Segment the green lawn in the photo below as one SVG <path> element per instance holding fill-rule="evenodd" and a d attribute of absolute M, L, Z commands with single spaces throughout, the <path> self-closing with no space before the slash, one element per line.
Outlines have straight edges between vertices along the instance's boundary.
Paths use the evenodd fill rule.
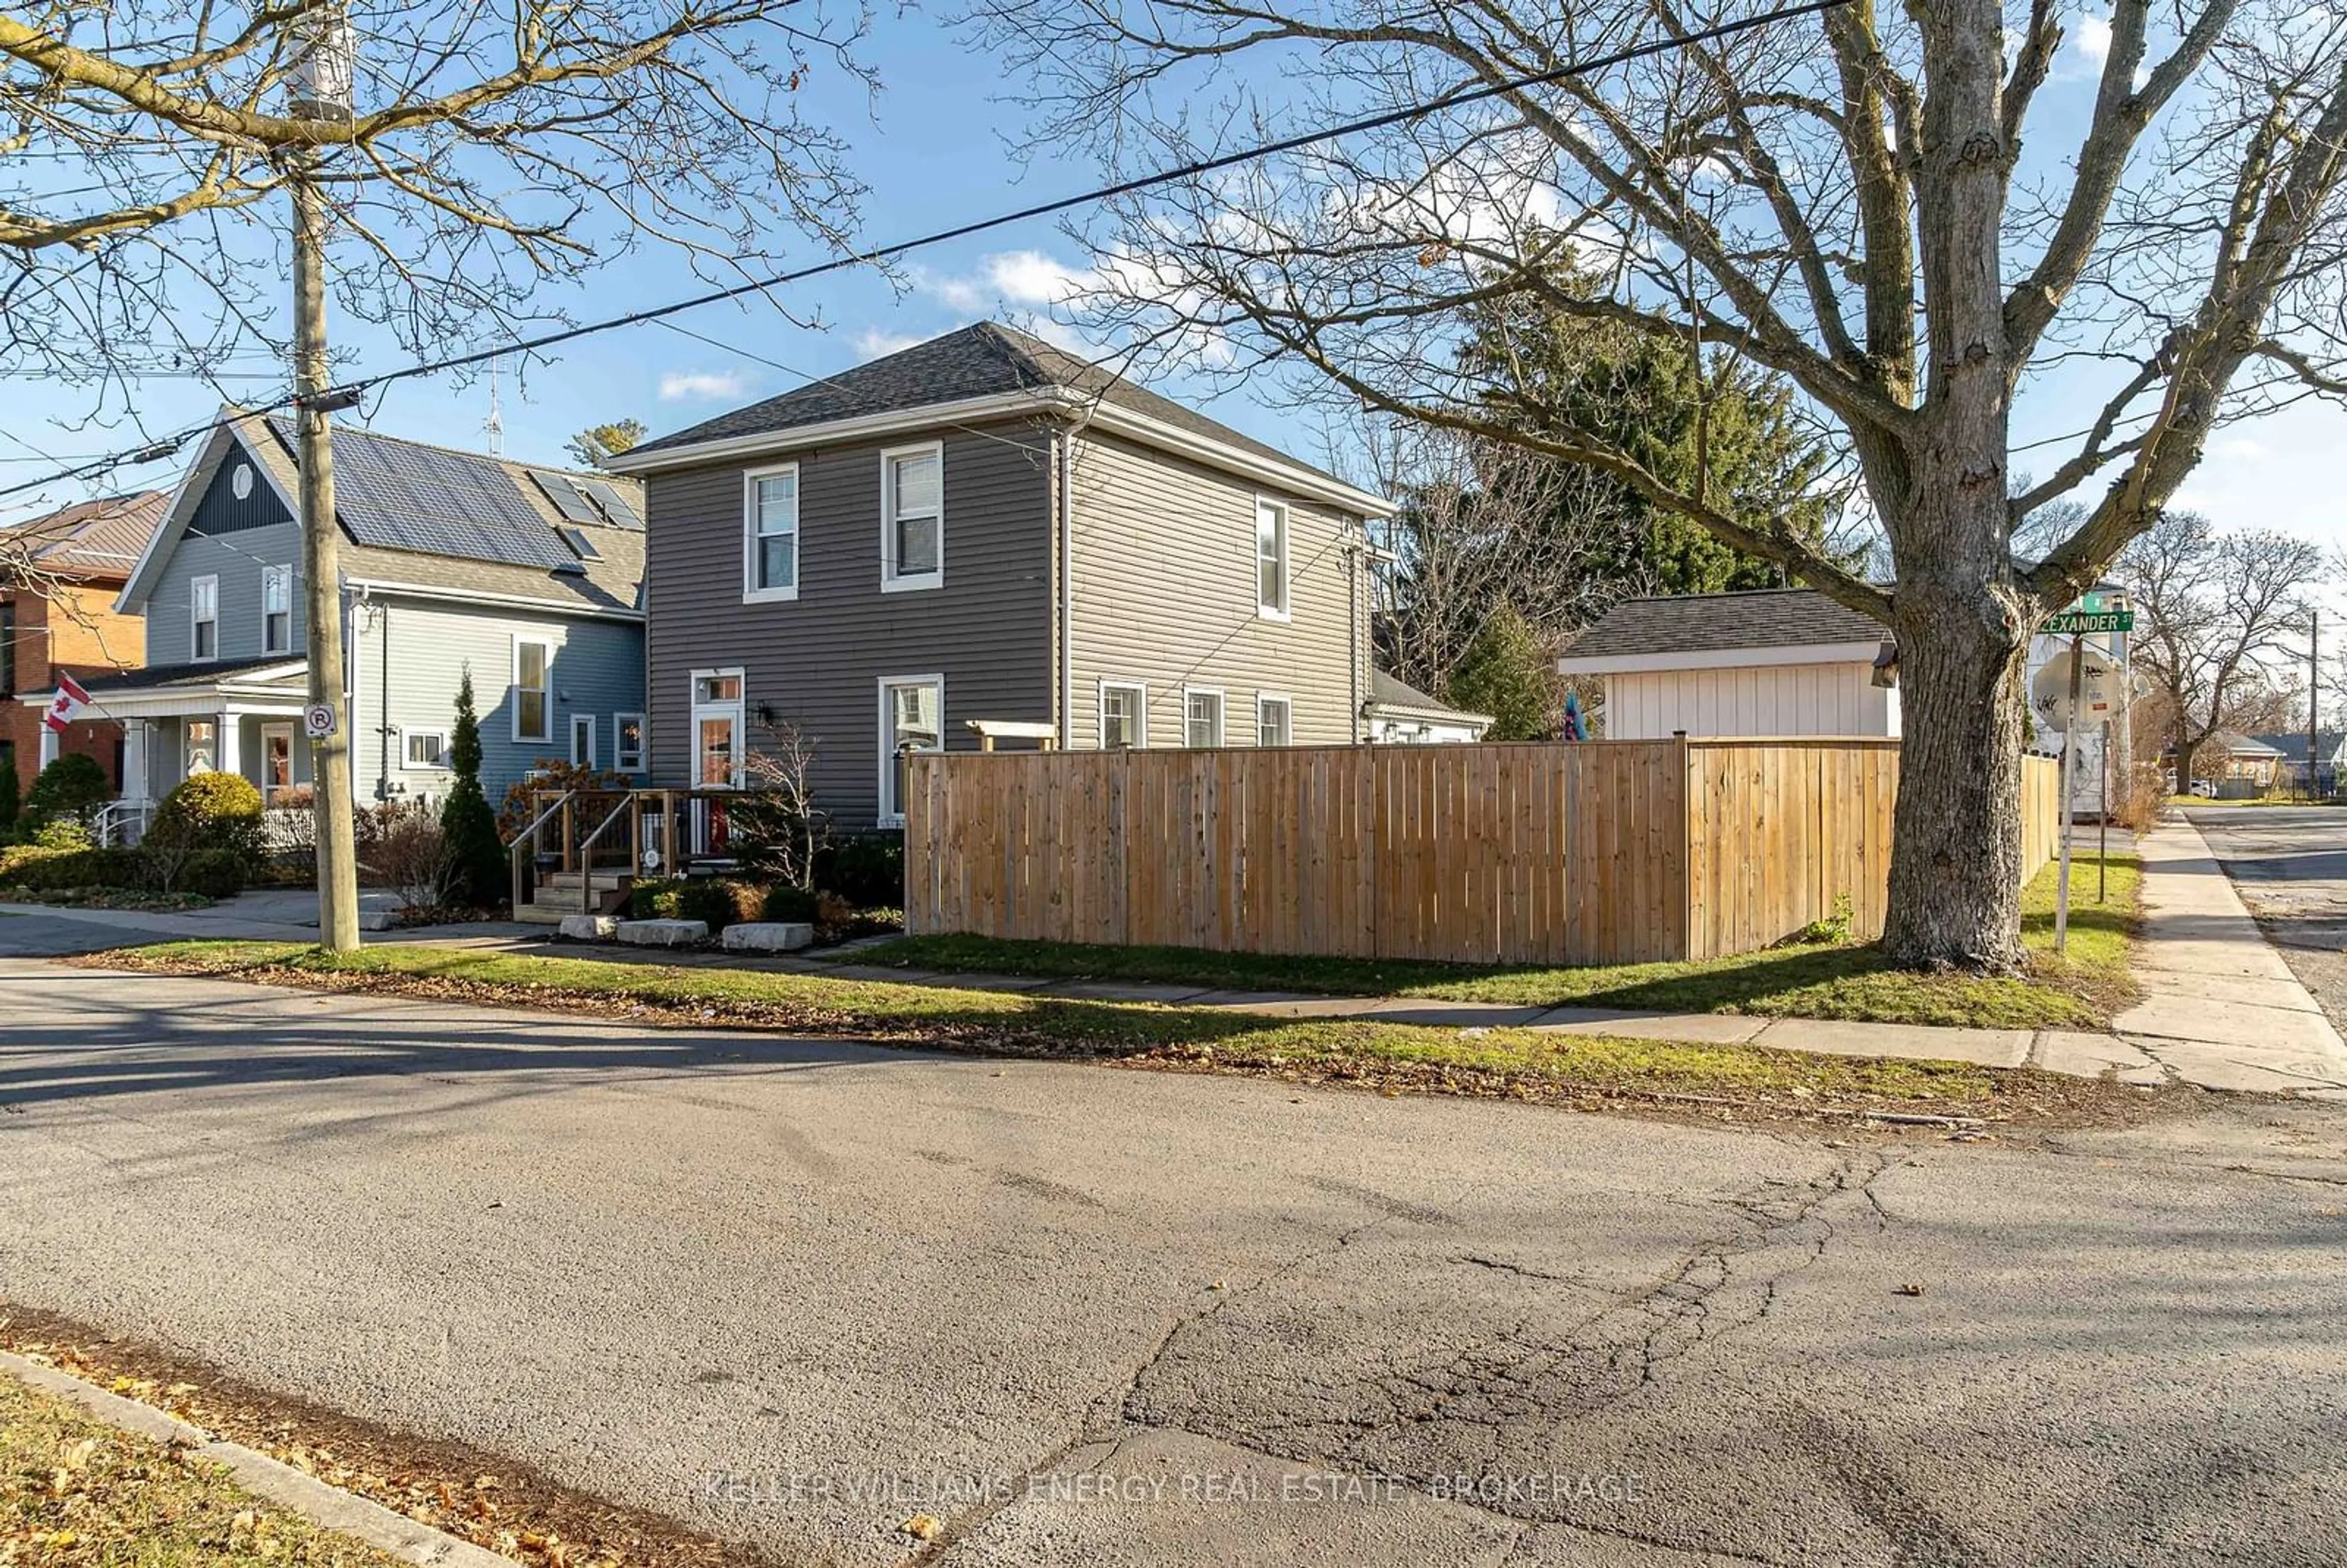
<path fill-rule="evenodd" d="M 1973 1111 L 2011 1101 L 2088 1093 L 2100 1086 L 1960 1064 L 1865 1060 L 1764 1049 L 1548 1033 L 1524 1029 L 1460 1030 L 1355 1021 L 1293 1021 L 1224 1010 L 1114 1003 L 716 968 L 667 967 L 395 944 L 340 957 L 298 944 L 203 941 L 126 949 L 87 960 L 99 965 L 528 1006 L 809 1035 L 835 1034 L 1005 1055 L 1098 1060 L 1368 1083 L 1390 1089 L 1564 1100 L 1709 1096 L 1795 1105 L 1805 1112 L 1847 1106 Z"/>
<path fill-rule="evenodd" d="M 2137 905 L 2140 864 L 2133 854 L 2110 856 L 2106 902 L 2095 903 L 2097 861 L 2090 855 L 2075 862 L 2068 953 L 2060 960 L 2051 954 L 2056 870 L 2048 866 L 2024 892 L 2024 937 L 2034 956 L 2026 974 L 2012 978 L 1932 976 L 1889 968 L 1872 948 L 1850 945 L 1789 946 L 1715 960 L 1579 968 L 1499 967 L 1010 941 L 964 936 L 914 937 L 854 954 L 856 962 L 926 969 L 1158 981 L 1227 989 L 1414 997 L 1553 1006 L 1572 1005 L 1991 1027 L 2097 1027 L 2131 997 L 2127 957 Z"/>
<path fill-rule="evenodd" d="M 397 1560 L 350 1538 L 325 1531 L 241 1489 L 223 1467 L 97 1422 L 66 1399 L 0 1376 L 0 1563 L 42 1564 L 46 1568 L 394 1568 Z"/>

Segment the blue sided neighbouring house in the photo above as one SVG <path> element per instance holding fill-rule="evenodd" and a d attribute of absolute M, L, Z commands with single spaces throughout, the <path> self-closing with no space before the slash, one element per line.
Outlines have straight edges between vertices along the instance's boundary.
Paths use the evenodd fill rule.
<path fill-rule="evenodd" d="M 602 475 L 574 474 L 343 427 L 333 436 L 354 792 L 361 800 L 440 795 L 450 784 L 448 742 L 459 678 L 469 668 L 484 743 L 483 783 L 492 800 L 545 759 L 568 759 L 633 774 L 646 766 L 643 537 L 639 485 Z M 307 628 L 293 427 L 288 420 L 230 412 L 184 477 L 164 521 L 122 590 L 118 609 L 145 616 L 147 668 L 87 682 L 94 711 L 125 727 L 124 813 L 134 821 L 192 771 L 241 772 L 272 796 L 311 778 L 300 717 L 305 702 Z"/>

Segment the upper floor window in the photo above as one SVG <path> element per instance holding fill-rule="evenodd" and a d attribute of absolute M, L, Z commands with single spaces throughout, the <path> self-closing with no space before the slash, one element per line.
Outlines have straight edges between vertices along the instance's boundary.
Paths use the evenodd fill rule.
<path fill-rule="evenodd" d="M 796 465 L 749 471 L 745 476 L 744 557 L 743 599 L 745 602 L 795 600 L 799 582 L 799 483 Z"/>
<path fill-rule="evenodd" d="M 262 650 L 264 653 L 283 653 L 291 651 L 292 569 L 288 565 L 264 567 L 261 582 L 262 613 Z"/>
<path fill-rule="evenodd" d="M 883 591 L 939 587 L 942 583 L 942 444 L 934 443 L 883 453 Z"/>
<path fill-rule="evenodd" d="M 1135 749 L 1146 747 L 1146 688 L 1142 683 L 1102 682 L 1100 691 L 1100 749 Z"/>
<path fill-rule="evenodd" d="M 1287 507 L 1277 503 L 1259 500 L 1256 504 L 1256 563 L 1258 588 L 1258 613 L 1262 618 L 1286 620 L 1290 614 L 1288 520 Z"/>
<path fill-rule="evenodd" d="M 218 624 L 219 597 L 219 579 L 215 574 L 192 579 L 190 584 L 191 626 L 191 658 L 198 661 L 213 660 L 219 657 Z"/>
<path fill-rule="evenodd" d="M 512 738 L 518 743 L 550 741 L 550 681 L 551 644 L 544 639 L 516 636 L 513 641 L 512 702 Z"/>

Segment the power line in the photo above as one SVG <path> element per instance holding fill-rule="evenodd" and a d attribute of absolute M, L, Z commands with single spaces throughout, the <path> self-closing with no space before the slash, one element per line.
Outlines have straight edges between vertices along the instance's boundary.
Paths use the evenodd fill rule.
<path fill-rule="evenodd" d="M 600 333 L 661 321 L 692 310 L 901 256 L 920 250 L 1223 170 L 1335 139 L 1404 124 L 1440 112 L 1740 35 L 1772 24 L 1819 15 L 1850 4 L 1852 0 L 1806 0 L 1799 4 L 1679 36 L 1644 43 L 1540 72 L 1459 90 L 1408 106 L 960 224 L 802 268 L 591 323 L 405 366 L 339 384 L 328 395 L 345 395 L 405 380 L 465 368 L 507 355 L 534 354 Z M 0 489 L 0 497 L 48 483 L 84 477 L 210 431 L 224 422 L 213 418 L 138 450 Z M 246 412 L 266 414 L 292 406 L 298 399 L 292 395 Z"/>

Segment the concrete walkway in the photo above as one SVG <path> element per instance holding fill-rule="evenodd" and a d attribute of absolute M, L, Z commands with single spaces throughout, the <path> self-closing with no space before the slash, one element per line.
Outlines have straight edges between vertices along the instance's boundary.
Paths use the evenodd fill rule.
<path fill-rule="evenodd" d="M 554 942 L 544 927 L 488 923 L 368 933 L 369 942 L 410 942 L 670 965 L 755 969 L 894 983 L 1240 1011 L 1271 1017 L 1389 1021 L 1436 1027 L 1495 1028 L 1762 1046 L 1840 1055 L 2022 1066 L 2149 1086 L 2175 1081 L 2211 1089 L 2298 1093 L 2347 1102 L 2347 1044 L 2262 935 L 2195 827 L 2178 818 L 2140 837 L 2146 925 L 2134 966 L 2146 995 L 2105 1033 L 2054 1030 L 1958 1028 L 1573 1006 L 1545 1007 L 1425 999 L 1214 989 L 1192 986 L 948 972 L 855 964 L 851 959 L 653 949 Z M 209 909 L 182 913 L 75 910 L 0 904 L 0 914 L 60 917 L 157 938 L 218 938 L 313 941 L 316 929 L 282 898 L 264 907 L 253 893 Z"/>

